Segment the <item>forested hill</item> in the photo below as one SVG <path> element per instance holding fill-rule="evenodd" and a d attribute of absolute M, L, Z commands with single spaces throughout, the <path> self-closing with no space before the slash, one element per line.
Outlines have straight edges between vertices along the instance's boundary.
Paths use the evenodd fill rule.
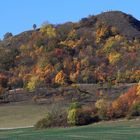
<path fill-rule="evenodd" d="M 7 88 L 11 89 L 15 88 L 24 87 L 30 90 L 32 90 L 39 86 L 52 85 L 61 85 L 75 83 L 90 83 L 107 82 L 111 84 L 122 83 L 127 83 L 138 82 L 140 79 L 140 22 L 132 16 L 118 11 L 110 11 L 95 16 L 91 16 L 82 19 L 76 23 L 68 22 L 64 24 L 56 25 L 47 24 L 43 25 L 40 29 L 36 29 L 24 32 L 18 35 L 14 36 L 8 32 L 0 43 L 0 94 Z"/>

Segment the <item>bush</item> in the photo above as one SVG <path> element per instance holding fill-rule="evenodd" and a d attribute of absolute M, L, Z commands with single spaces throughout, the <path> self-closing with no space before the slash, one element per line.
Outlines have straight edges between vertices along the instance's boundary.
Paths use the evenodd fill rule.
<path fill-rule="evenodd" d="M 42 129 L 52 127 L 66 126 L 68 125 L 67 122 L 67 112 L 64 110 L 59 108 L 59 106 L 55 107 L 57 106 L 54 107 L 53 105 L 53 108 L 49 109 L 52 111 L 50 112 L 48 112 L 46 116 L 47 117 L 45 117 L 37 122 L 35 125 L 35 128 L 40 129 Z"/>
<path fill-rule="evenodd" d="M 104 108 L 99 109 L 97 114 L 98 114 L 99 119 L 104 120 L 108 120 L 109 119 L 108 116 L 107 112 L 107 108 L 103 107 Z"/>
<path fill-rule="evenodd" d="M 97 102 L 95 104 L 96 109 L 97 107 L 97 113 L 98 117 L 102 120 L 108 120 L 110 115 L 109 113 L 108 115 L 109 107 L 109 102 L 108 102 L 104 99 L 101 99 L 97 100 Z"/>
<path fill-rule="evenodd" d="M 73 125 L 78 125 L 78 116 L 79 110 L 77 109 L 71 109 L 71 111 L 70 109 L 68 113 L 67 120 L 68 124 Z"/>
<path fill-rule="evenodd" d="M 91 111 L 87 111 L 81 108 L 81 105 L 77 102 L 73 103 L 72 103 L 68 112 L 67 121 L 69 125 L 74 125 L 72 126 L 78 125 L 76 126 L 82 125 L 86 125 L 92 122 L 93 122 L 92 113 Z"/>
<path fill-rule="evenodd" d="M 140 103 L 136 103 L 132 105 L 128 112 L 128 116 L 133 116 L 131 117 L 136 116 L 140 116 Z"/>
<path fill-rule="evenodd" d="M 85 112 L 81 109 L 73 109 L 69 110 L 67 119 L 68 123 L 69 124 L 75 126 L 76 125 L 77 126 L 90 124 L 92 122 L 92 118 L 90 113 Z"/>
<path fill-rule="evenodd" d="M 81 106 L 79 102 L 73 102 L 70 106 L 70 111 L 72 109 L 76 109 L 81 108 Z"/>
<path fill-rule="evenodd" d="M 73 125 L 78 125 L 78 118 L 79 110 L 81 109 L 81 105 L 77 102 L 73 102 L 70 106 L 69 111 L 68 109 L 68 113 L 67 120 L 68 124 Z"/>
<path fill-rule="evenodd" d="M 35 124 L 35 128 L 40 129 L 42 129 L 50 127 L 52 123 L 53 119 L 52 120 L 52 115 L 49 113 L 47 113 L 46 117 L 42 119 L 41 119 Z"/>
<path fill-rule="evenodd" d="M 92 115 L 91 114 L 92 121 L 91 119 L 92 123 L 97 122 L 101 121 L 100 120 L 99 116 L 96 114 Z"/>

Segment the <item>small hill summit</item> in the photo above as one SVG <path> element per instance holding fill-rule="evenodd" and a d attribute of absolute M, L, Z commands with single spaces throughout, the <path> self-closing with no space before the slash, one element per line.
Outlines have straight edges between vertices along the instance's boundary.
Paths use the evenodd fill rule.
<path fill-rule="evenodd" d="M 103 22 L 108 25 L 113 26 L 115 26 L 118 30 L 120 33 L 121 34 L 125 35 L 127 37 L 132 38 L 136 37 L 134 38 L 140 38 L 140 21 L 135 18 L 131 15 L 129 15 L 119 11 L 112 11 L 108 12 L 105 12 L 96 16 L 97 17 L 97 21 L 99 22 Z"/>
<path fill-rule="evenodd" d="M 104 24 L 108 26 L 116 27 L 119 33 L 123 35 L 129 39 L 133 39 L 135 38 L 140 39 L 140 21 L 135 18 L 131 15 L 120 11 L 110 11 L 106 12 L 102 12 L 101 14 L 95 15 L 96 16 L 90 15 L 90 16 L 86 18 L 82 18 L 80 22 L 76 23 L 79 24 L 81 23 L 81 25 L 80 27 L 84 25 L 86 27 L 94 27 L 98 25 L 99 24 Z M 18 35 L 14 36 L 11 40 L 11 42 L 9 42 L 7 38 L 5 41 L 0 42 L 0 44 L 3 44 L 7 46 L 13 45 L 9 43 L 13 42 L 14 43 L 15 43 L 13 46 L 18 46 L 16 45 L 15 44 L 21 42 L 25 43 L 28 42 L 30 39 L 30 37 L 34 31 L 35 30 L 29 30 L 31 31 L 26 31 Z M 62 27 L 66 25 L 66 27 L 70 26 L 75 23 L 69 22 L 61 25 L 58 25 L 58 27 Z M 40 29 L 40 28 L 36 30 L 37 31 L 41 30 Z"/>

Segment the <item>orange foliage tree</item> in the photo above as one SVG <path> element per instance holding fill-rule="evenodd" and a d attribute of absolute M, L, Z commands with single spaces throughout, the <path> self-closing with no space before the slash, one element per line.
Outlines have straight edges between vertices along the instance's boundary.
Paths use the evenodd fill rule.
<path fill-rule="evenodd" d="M 137 94 L 137 86 L 134 86 L 130 88 L 127 92 L 122 95 L 116 100 L 112 103 L 113 108 L 115 113 L 116 113 L 117 117 L 120 117 L 126 115 L 127 112 L 131 106 L 139 100 L 139 96 Z"/>
<path fill-rule="evenodd" d="M 60 84 L 62 85 L 66 83 L 66 75 L 63 71 L 62 69 L 58 74 L 57 72 L 57 75 L 55 77 L 55 83 Z"/>

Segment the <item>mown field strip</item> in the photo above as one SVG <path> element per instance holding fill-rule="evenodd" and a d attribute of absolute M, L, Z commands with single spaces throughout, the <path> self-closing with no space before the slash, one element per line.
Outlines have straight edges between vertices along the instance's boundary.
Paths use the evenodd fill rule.
<path fill-rule="evenodd" d="M 103 122 L 99 124 L 95 124 L 87 126 L 78 127 L 64 128 L 54 128 L 41 130 L 37 130 L 33 128 L 16 129 L 12 130 L 0 130 L 0 140 L 140 140 L 140 124 L 140 120 L 136 120 L 128 121 L 124 120 L 126 121 L 105 122 Z"/>

